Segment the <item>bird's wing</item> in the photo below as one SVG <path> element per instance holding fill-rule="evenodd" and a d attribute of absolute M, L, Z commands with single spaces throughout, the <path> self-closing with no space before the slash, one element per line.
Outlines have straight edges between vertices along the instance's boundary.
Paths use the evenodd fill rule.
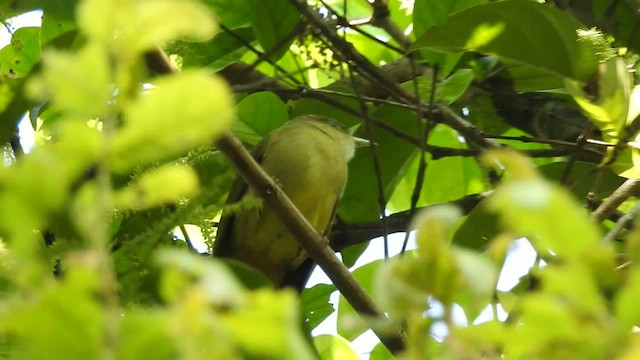
<path fill-rule="evenodd" d="M 235 219 L 235 215 L 231 213 L 226 214 L 224 213 L 219 223 L 213 248 L 213 256 L 220 257 L 233 257 L 231 243 L 231 232 L 233 227 L 233 223 Z M 241 200 L 247 192 L 249 188 L 246 182 L 239 176 L 234 182 L 232 186 L 226 202 L 227 205 L 235 203 Z M 259 163 L 261 163 L 263 158 L 266 146 L 266 138 L 259 142 L 251 152 L 253 158 Z"/>

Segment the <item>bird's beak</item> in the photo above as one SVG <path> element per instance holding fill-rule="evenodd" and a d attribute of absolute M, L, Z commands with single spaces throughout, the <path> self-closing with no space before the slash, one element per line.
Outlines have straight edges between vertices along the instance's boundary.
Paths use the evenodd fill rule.
<path fill-rule="evenodd" d="M 357 137 L 353 137 L 355 141 L 356 148 L 361 147 L 365 147 L 370 146 L 371 142 L 369 140 Z"/>

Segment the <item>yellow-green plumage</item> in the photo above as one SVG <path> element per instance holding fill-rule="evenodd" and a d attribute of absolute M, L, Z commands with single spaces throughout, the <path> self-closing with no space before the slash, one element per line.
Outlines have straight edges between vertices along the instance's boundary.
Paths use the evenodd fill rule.
<path fill-rule="evenodd" d="M 254 156 L 264 169 L 278 184 L 318 233 L 327 236 L 332 221 L 336 205 L 346 185 L 348 169 L 346 164 L 353 156 L 357 140 L 334 122 L 326 118 L 312 115 L 305 115 L 292 120 L 273 132 L 258 145 L 254 151 Z M 214 247 L 214 255 L 237 259 L 261 271 L 277 286 L 282 286 L 286 277 L 296 270 L 308 256 L 275 214 L 268 207 L 264 206 L 257 209 L 252 209 L 230 216 L 223 216 Z M 239 180 L 230 194 L 229 202 L 237 201 L 248 193 L 246 184 Z"/>

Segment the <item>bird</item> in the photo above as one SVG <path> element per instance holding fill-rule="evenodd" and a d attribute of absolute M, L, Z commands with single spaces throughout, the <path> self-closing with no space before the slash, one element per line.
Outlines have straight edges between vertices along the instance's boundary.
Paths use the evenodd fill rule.
<path fill-rule="evenodd" d="M 354 156 L 355 148 L 369 144 L 367 140 L 354 137 L 337 121 L 320 115 L 307 114 L 294 118 L 269 134 L 252 150 L 252 156 L 275 181 L 319 235 L 325 236 L 329 234 L 338 203 L 345 189 L 348 177 L 348 163 Z M 264 205 L 237 212 L 225 211 L 220 220 L 213 248 L 214 257 L 233 259 L 260 271 L 275 287 L 293 287 L 302 292 L 314 264 L 299 243 L 272 210 Z M 248 196 L 255 196 L 242 179 L 238 177 L 231 190 L 226 203 L 234 203 Z"/>

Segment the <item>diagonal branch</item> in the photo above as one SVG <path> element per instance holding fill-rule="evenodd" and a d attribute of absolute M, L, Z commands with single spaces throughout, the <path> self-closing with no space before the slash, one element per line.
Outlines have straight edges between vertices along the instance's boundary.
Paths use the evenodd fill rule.
<path fill-rule="evenodd" d="M 592 212 L 591 217 L 595 222 L 600 223 L 606 219 L 625 201 L 632 196 L 637 196 L 640 191 L 640 181 L 631 179 L 626 181 L 609 196 L 609 198 L 605 201 Z"/>

